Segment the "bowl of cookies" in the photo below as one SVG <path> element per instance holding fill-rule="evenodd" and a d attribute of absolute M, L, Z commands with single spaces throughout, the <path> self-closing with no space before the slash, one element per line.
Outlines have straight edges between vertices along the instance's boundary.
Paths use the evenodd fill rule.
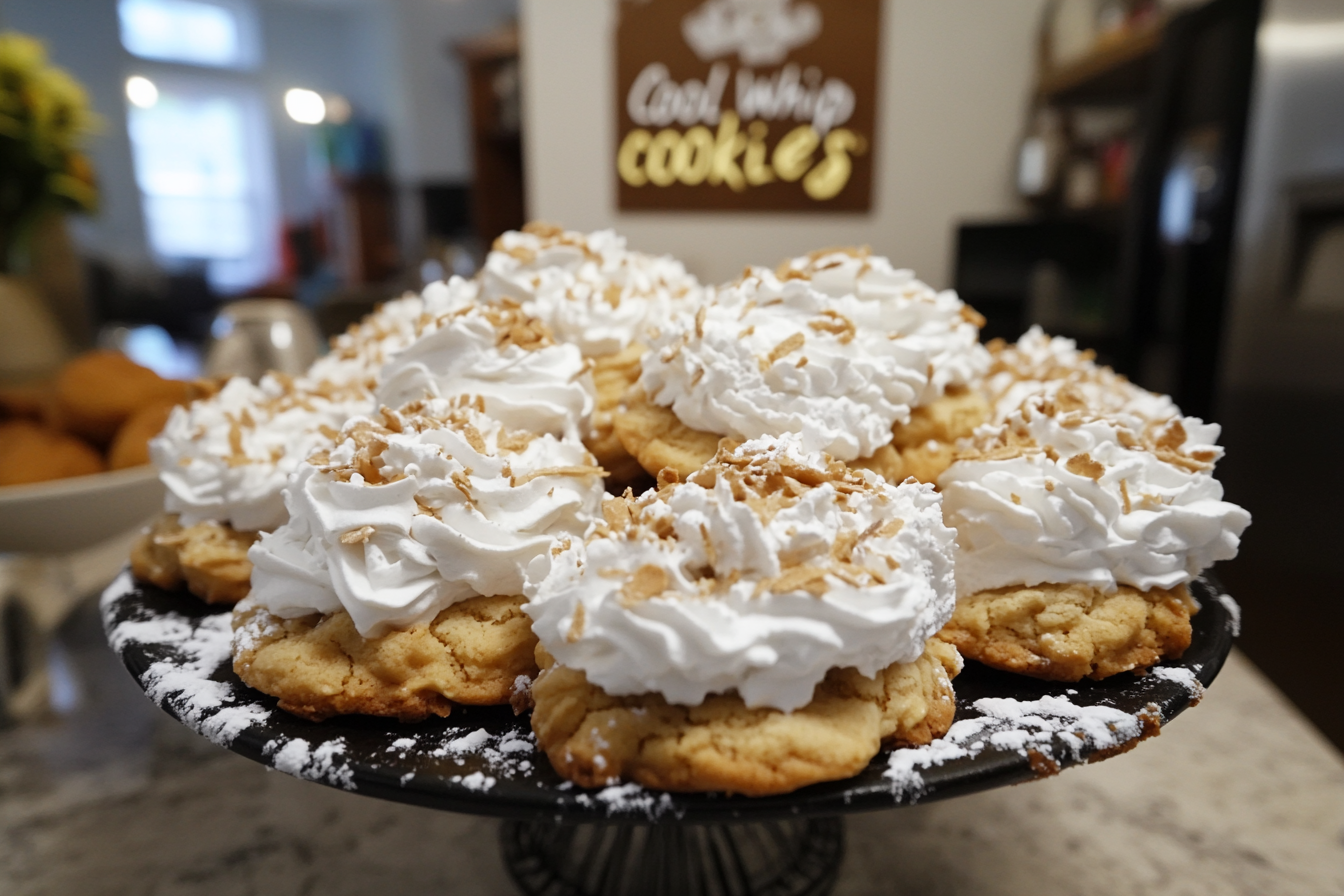
<path fill-rule="evenodd" d="M 162 429 L 173 407 L 190 399 L 190 384 L 163 378 L 114 351 L 92 351 L 71 360 L 48 382 L 0 389 L 0 552 L 65 553 L 94 545 L 144 522 L 163 506 L 163 487 L 149 462 L 148 441 Z"/>

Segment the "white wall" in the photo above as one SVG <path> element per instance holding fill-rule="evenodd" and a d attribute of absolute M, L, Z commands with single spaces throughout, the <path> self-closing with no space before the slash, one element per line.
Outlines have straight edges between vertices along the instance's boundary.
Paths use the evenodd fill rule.
<path fill-rule="evenodd" d="M 1035 32 L 1044 0 L 887 0 L 884 10 L 878 132 L 880 141 L 871 214 L 620 213 L 615 208 L 613 32 L 616 0 L 521 0 L 529 215 L 584 230 L 612 226 L 626 234 L 636 248 L 674 253 L 702 278 L 717 281 L 736 275 L 746 262 L 773 264 L 785 256 L 832 244 L 867 244 L 940 287 L 951 278 L 956 221 L 1019 212 L 1012 186 L 1013 162 L 1033 76 Z"/>

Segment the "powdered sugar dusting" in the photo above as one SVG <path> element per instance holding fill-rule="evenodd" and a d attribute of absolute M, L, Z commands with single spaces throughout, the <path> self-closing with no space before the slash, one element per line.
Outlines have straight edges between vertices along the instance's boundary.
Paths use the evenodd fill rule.
<path fill-rule="evenodd" d="M 320 743 L 315 748 L 307 741 L 300 738 L 271 740 L 264 746 L 263 753 L 277 770 L 301 779 L 323 783 L 349 790 L 355 790 L 354 773 L 349 763 L 342 758 L 346 751 L 346 742 L 340 737 Z"/>
<path fill-rule="evenodd" d="M 1219 593 L 1216 598 L 1230 616 L 1228 626 L 1233 637 L 1240 637 L 1242 613 L 1240 606 L 1231 596 L 1225 593 Z"/>
<path fill-rule="evenodd" d="M 495 777 L 486 775 L 481 772 L 475 772 L 465 776 L 455 775 L 449 779 L 472 791 L 483 792 L 487 791 L 494 787 L 497 782 Z"/>
<path fill-rule="evenodd" d="M 635 783 L 609 785 L 594 794 L 580 793 L 575 795 L 575 802 L 587 808 L 602 806 L 608 816 L 621 815 L 642 815 L 653 821 L 669 813 L 679 818 L 683 813 L 677 809 L 672 797 L 666 792 L 652 792 Z"/>
<path fill-rule="evenodd" d="M 1173 682 L 1185 688 L 1190 695 L 1192 705 L 1199 702 L 1205 694 L 1205 688 L 1198 678 L 1196 673 L 1200 670 L 1201 666 L 1197 664 L 1191 668 L 1183 667 L 1171 667 L 1159 666 L 1152 669 L 1150 673 L 1154 678 Z"/>
<path fill-rule="evenodd" d="M 1144 736 L 1146 727 L 1161 717 L 1155 704 L 1149 707 L 1145 717 L 1104 706 L 1080 706 L 1063 697 L 1047 696 L 1029 702 L 1006 698 L 983 698 L 971 704 L 981 717 L 957 721 L 944 737 L 926 746 L 893 751 L 884 775 L 897 802 L 916 801 L 926 791 L 923 770 L 957 760 L 976 758 L 987 746 L 1017 753 L 1032 760 L 1034 768 L 1042 761 L 1045 769 L 1057 768 L 1059 759 L 1082 760 L 1084 751 L 1111 750 Z"/>
<path fill-rule="evenodd" d="M 120 601 L 135 590 L 129 572 L 124 572 L 103 592 L 101 609 L 109 643 L 118 654 L 133 644 L 157 649 L 157 653 L 167 655 L 151 664 L 140 677 L 141 686 L 154 702 L 218 745 L 227 746 L 243 731 L 270 718 L 270 710 L 246 699 L 247 692 L 213 677 L 223 668 L 227 668 L 231 658 L 231 629 L 229 612 L 193 619 L 177 613 L 153 614 L 140 609 L 128 619 L 117 620 Z"/>

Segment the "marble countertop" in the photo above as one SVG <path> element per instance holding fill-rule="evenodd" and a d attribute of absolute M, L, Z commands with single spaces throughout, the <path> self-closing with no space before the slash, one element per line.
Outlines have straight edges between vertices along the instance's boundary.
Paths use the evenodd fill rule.
<path fill-rule="evenodd" d="M 324 894 L 504 894 L 515 892 L 498 857 L 496 823 L 347 794 L 277 774 L 217 748 L 175 723 L 147 701 L 102 642 L 94 609 L 76 611 L 55 645 L 50 666 L 54 702 L 62 713 L 0 732 L 0 889 L 9 894 Z M 836 894 L 1076 894 L 1227 894 L 1344 896 L 1344 760 L 1243 656 L 1235 652 L 1203 702 L 1128 754 L 1047 780 L 944 802 L 850 817 L 848 848 Z"/>

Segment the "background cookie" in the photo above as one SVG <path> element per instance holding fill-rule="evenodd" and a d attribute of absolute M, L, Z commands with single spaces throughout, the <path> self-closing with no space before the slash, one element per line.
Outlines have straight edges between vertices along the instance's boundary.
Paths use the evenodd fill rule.
<path fill-rule="evenodd" d="M 451 605 L 430 622 L 367 639 L 359 634 L 347 612 L 283 620 L 249 601 L 235 609 L 234 669 L 246 684 L 279 698 L 281 709 L 315 721 L 344 713 L 394 717 L 405 722 L 449 715 L 453 704 L 488 705 L 508 703 L 516 677 L 535 675 L 535 638 L 521 609 L 522 596 L 477 597 Z"/>
<path fill-rule="evenodd" d="M 40 482 L 101 472 L 105 469 L 103 459 L 95 449 L 78 439 L 29 420 L 12 420 L 0 423 L 0 486 Z"/>
<path fill-rule="evenodd" d="M 995 668 L 1049 680 L 1076 681 L 1084 677 L 1099 679 L 1129 670 L 1145 668 L 1165 658 L 1179 658 L 1191 642 L 1190 618 L 1198 609 L 1186 586 L 1143 592 L 1122 584 L 1111 595 L 1084 584 L 1044 584 L 1028 587 L 1010 587 L 985 591 L 958 598 L 955 614 L 939 635 L 965 656 Z"/>
<path fill-rule="evenodd" d="M 956 652 L 934 640 L 915 663 L 893 665 L 871 679 L 852 669 L 833 670 L 817 688 L 812 702 L 795 712 L 747 708 L 735 693 L 713 695 L 696 707 L 673 705 L 657 694 L 614 697 L 588 682 L 581 671 L 556 665 L 543 648 L 538 648 L 538 663 L 544 668 L 532 687 L 534 706 L 532 724 L 540 744 L 559 773 L 584 786 L 599 786 L 622 778 L 653 788 L 678 791 L 714 790 L 756 795 L 784 793 L 812 783 L 849 777 L 865 767 L 884 742 L 921 745 L 946 732 L 956 709 L 950 680 L 961 667 Z"/>
<path fill-rule="evenodd" d="M 150 463 L 148 442 L 162 431 L 176 402 L 167 401 L 148 405 L 133 413 L 118 430 L 108 450 L 108 464 L 111 469 L 121 469 Z"/>
<path fill-rule="evenodd" d="M 166 401 L 180 403 L 187 399 L 189 387 L 183 382 L 163 379 L 149 369 L 139 366 L 121 353 L 110 351 L 94 351 L 78 357 L 65 366 L 55 380 L 54 386 L 58 413 L 64 427 L 99 444 L 106 444 L 129 417 L 143 406 Z"/>

